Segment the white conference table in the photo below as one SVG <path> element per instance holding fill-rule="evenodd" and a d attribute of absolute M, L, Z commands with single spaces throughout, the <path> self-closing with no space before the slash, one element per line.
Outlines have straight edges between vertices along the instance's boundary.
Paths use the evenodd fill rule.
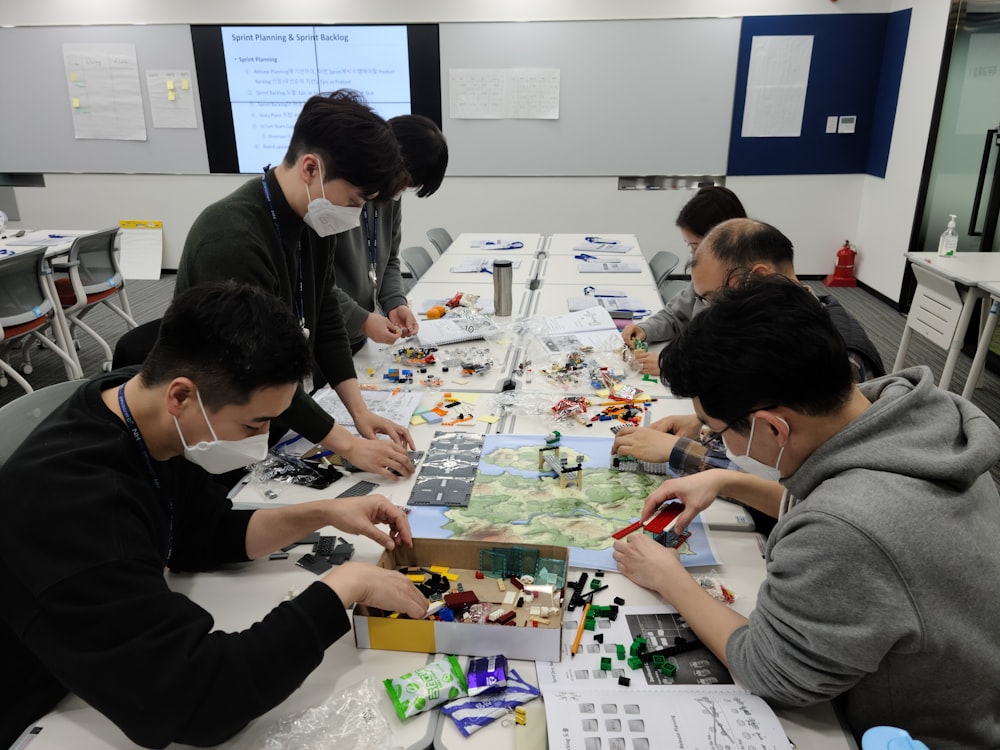
<path fill-rule="evenodd" d="M 476 280 L 480 278 L 492 281 L 492 260 L 512 260 L 512 277 L 514 285 L 523 284 L 535 276 L 538 261 L 533 255 L 517 254 L 502 254 L 498 251 L 473 251 L 453 252 L 450 248 L 421 276 L 420 281 L 437 282 L 468 278 Z M 463 264 L 481 263 L 487 268 L 477 272 L 452 272 L 451 268 L 456 268 Z"/>
<path fill-rule="evenodd" d="M 308 548 L 298 547 L 287 560 L 263 560 L 213 573 L 167 576 L 171 587 L 200 603 L 215 616 L 220 629 L 242 630 L 285 597 L 289 590 L 305 588 L 315 577 L 293 564 Z M 434 659 L 435 655 L 356 649 L 349 633 L 330 649 L 325 661 L 290 698 L 258 719 L 226 746 L 236 750 L 258 746 L 274 722 L 318 703 L 368 677 L 382 679 L 398 676 Z M 446 429 L 455 431 L 546 435 L 555 425 L 546 404 L 571 393 L 537 380 L 527 384 L 521 375 L 512 375 L 516 388 L 512 400 L 497 392 L 494 380 L 473 380 L 462 386 L 449 383 L 420 395 L 424 408 L 440 400 L 445 390 L 472 393 L 475 419 Z M 55 710 L 35 724 L 46 728 L 32 741 L 31 750 L 70 747 L 91 750 L 135 747 L 105 718 L 78 699 L 69 697 Z M 393 730 L 395 743 L 407 748 L 435 747 L 452 749 L 490 747 L 499 750 L 518 747 L 514 729 L 498 721 L 465 740 L 450 720 L 433 710 L 401 723 L 391 712 L 383 711 Z M 738 596 L 733 608 L 746 615 L 753 609 L 757 588 L 765 575 L 757 536 L 751 532 L 709 531 L 721 564 L 712 568 Z M 235 494 L 235 502 L 257 508 L 335 496 L 362 479 L 379 483 L 378 490 L 397 505 L 405 506 L 414 483 L 414 477 L 388 482 L 375 475 L 361 472 L 345 476 L 322 492 L 292 485 L 282 485 L 274 499 L 264 494 L 264 488 L 251 481 Z M 843 730 L 829 702 L 808 709 L 776 711 L 789 737 L 800 748 L 835 750 L 857 747 Z M 662 384 L 641 381 L 641 376 L 631 372 L 625 382 L 635 383 L 656 397 L 649 411 L 649 420 L 693 410 L 689 400 L 673 399 Z M 657 598 L 617 573 L 606 573 L 609 594 L 621 596 L 630 604 L 658 603 Z M 559 422 L 558 429 L 566 435 L 609 435 L 608 423 L 585 424 Z M 410 427 L 417 448 L 425 451 L 441 425 L 423 424 Z M 382 550 L 367 539 L 350 538 L 356 546 L 356 561 L 375 562 Z M 441 282 L 418 283 L 410 295 L 411 300 L 435 296 Z M 515 661 L 512 665 L 533 685 L 536 677 L 533 662 Z M 363 358 L 379 356 L 371 341 L 358 357 L 359 374 L 364 371 Z M 533 721 L 541 721 L 537 700 L 531 704 Z M 525 341 L 516 341 L 510 351 L 529 347 Z M 569 575 L 575 580 L 581 570 L 575 567 Z M 529 393 L 535 408 L 528 408 Z"/>
<path fill-rule="evenodd" d="M 498 258 L 507 255 L 525 255 L 534 256 L 542 249 L 545 238 L 539 233 L 518 232 L 508 233 L 491 233 L 475 232 L 473 233 L 463 233 L 454 238 L 453 242 L 446 251 L 445 255 L 452 253 L 468 254 L 473 253 L 496 253 Z M 520 247 L 515 246 L 520 242 Z"/>
<path fill-rule="evenodd" d="M 965 336 L 971 322 L 976 302 L 990 297 L 991 292 L 982 286 L 1000 283 L 1000 253 L 965 252 L 946 257 L 930 252 L 915 252 L 904 254 L 913 267 L 927 271 L 952 285 L 962 304 L 955 330 L 951 339 L 938 387 L 948 388 L 964 343 Z M 989 313 L 983 311 L 979 344 L 962 393 L 964 398 L 971 398 L 981 379 L 989 342 L 986 338 L 986 329 L 992 326 L 995 330 L 996 310 L 992 309 Z M 914 329 L 907 325 L 904 329 L 893 370 L 902 369 Z"/>
<path fill-rule="evenodd" d="M 590 260 L 581 260 L 570 254 L 555 254 L 540 259 L 540 268 L 537 275 L 543 282 L 542 287 L 559 286 L 575 286 L 582 290 L 585 286 L 620 288 L 626 290 L 639 288 L 648 289 L 655 289 L 655 281 L 647 262 L 640 254 L 633 257 L 623 256 L 595 256 Z M 614 268 L 632 268 L 636 270 L 621 272 L 615 271 Z"/>

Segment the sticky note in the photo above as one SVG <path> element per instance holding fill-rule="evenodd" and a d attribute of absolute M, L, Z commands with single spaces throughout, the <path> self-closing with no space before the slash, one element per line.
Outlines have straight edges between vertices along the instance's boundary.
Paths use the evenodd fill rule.
<path fill-rule="evenodd" d="M 168 91 L 167 98 L 168 96 L 168 101 L 175 101 L 176 96 L 174 91 L 170 90 L 172 91 Z"/>
<path fill-rule="evenodd" d="M 460 393 L 456 392 L 451 395 L 456 400 L 458 400 L 468 404 L 476 404 L 482 394 L 478 393 L 466 393 L 464 392 Z"/>
<path fill-rule="evenodd" d="M 181 86 L 182 90 L 186 90 L 185 91 L 189 89 L 189 82 L 187 78 L 181 80 Z"/>
<path fill-rule="evenodd" d="M 72 102 L 72 107 L 77 110 L 80 106 L 80 99 L 76 97 L 73 97 Z"/>
<path fill-rule="evenodd" d="M 500 417 L 493 415 L 484 415 L 479 417 L 480 421 L 490 424 L 494 424 L 499 421 Z"/>
<path fill-rule="evenodd" d="M 466 379 L 459 378 L 455 378 L 451 381 L 456 384 L 463 385 L 467 384 L 469 381 Z"/>
<path fill-rule="evenodd" d="M 423 416 L 419 415 L 413 415 L 410 420 L 410 424 L 415 426 L 417 425 L 426 424 L 427 420 Z"/>
<path fill-rule="evenodd" d="M 77 79 L 77 75 L 76 71 L 70 71 L 69 76 L 71 81 L 75 82 Z"/>
<path fill-rule="evenodd" d="M 171 79 L 167 79 L 166 83 L 166 87 L 168 91 L 174 91 L 174 81 Z"/>

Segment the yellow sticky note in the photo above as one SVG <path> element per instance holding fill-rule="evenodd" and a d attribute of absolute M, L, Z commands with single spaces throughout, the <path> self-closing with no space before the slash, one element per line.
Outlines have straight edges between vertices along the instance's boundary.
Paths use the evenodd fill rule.
<path fill-rule="evenodd" d="M 189 83 L 188 79 L 182 79 L 181 82 L 181 86 L 182 90 L 186 90 L 185 91 L 189 89 Z"/>
<path fill-rule="evenodd" d="M 476 404 L 482 394 L 477 393 L 453 392 L 452 397 L 456 400 L 469 404 Z"/>
<path fill-rule="evenodd" d="M 70 71 L 69 75 L 70 79 L 70 81 L 75 82 L 77 79 L 77 75 L 76 71 Z"/>
<path fill-rule="evenodd" d="M 166 82 L 166 87 L 168 91 L 174 91 L 174 81 L 171 79 L 167 79 Z"/>
<path fill-rule="evenodd" d="M 411 417 L 410 422 L 411 425 L 418 425 L 427 423 L 425 418 L 416 414 Z"/>
<path fill-rule="evenodd" d="M 172 91 L 168 91 L 168 101 L 175 101 L 176 96 L 174 91 L 170 90 Z"/>
<path fill-rule="evenodd" d="M 481 421 L 489 424 L 493 424 L 499 421 L 500 417 L 492 415 L 484 415 L 479 417 L 480 422 Z"/>
<path fill-rule="evenodd" d="M 80 106 L 80 99 L 76 97 L 73 97 L 72 102 L 72 107 L 77 110 Z"/>

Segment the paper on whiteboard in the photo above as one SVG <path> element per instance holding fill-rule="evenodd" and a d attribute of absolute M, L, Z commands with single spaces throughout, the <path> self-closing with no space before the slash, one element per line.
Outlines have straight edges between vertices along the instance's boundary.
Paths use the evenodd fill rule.
<path fill-rule="evenodd" d="M 745 137 L 800 137 L 810 67 L 813 39 L 811 35 L 798 36 L 754 36 L 752 40 L 741 135 Z"/>
<path fill-rule="evenodd" d="M 76 139 L 146 140 L 146 129 L 135 48 L 134 44 L 98 44 L 64 43 L 62 47 L 75 137 Z"/>

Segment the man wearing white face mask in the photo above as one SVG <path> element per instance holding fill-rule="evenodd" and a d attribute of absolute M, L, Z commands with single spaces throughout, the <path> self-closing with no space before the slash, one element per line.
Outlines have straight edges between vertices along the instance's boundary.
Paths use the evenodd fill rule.
<path fill-rule="evenodd" d="M 111 719 L 132 741 L 149 748 L 174 742 L 202 746 L 216 745 L 283 700 L 321 663 L 327 647 L 351 629 L 347 608 L 358 602 L 422 617 L 428 603 L 404 575 L 365 564 L 344 562 L 240 634 L 217 631 L 208 612 L 170 587 L 163 570 L 197 571 L 265 556 L 327 525 L 369 537 L 388 548 L 413 543 L 406 515 L 381 495 L 326 500 L 257 511 L 233 510 L 224 487 L 211 477 L 264 457 L 269 420 L 286 409 L 311 359 L 297 322 L 281 301 L 249 285 L 211 284 L 178 295 L 164 317 L 158 339 L 141 369 L 116 370 L 85 383 L 46 419 L 0 469 L 0 486 L 7 488 L 0 509 L 0 655 L 5 678 L 0 686 L 0 747 L 8 747 L 24 729 L 71 691 Z M 37 546 L 39 529 L 45 531 L 45 552 Z"/>
<path fill-rule="evenodd" d="M 347 459 L 356 466 L 391 479 L 412 474 L 413 468 L 405 449 L 414 447 L 408 429 L 370 412 L 363 401 L 355 373 L 346 325 L 336 291 L 338 235 L 359 226 L 361 208 L 367 201 L 390 200 L 406 186 L 408 178 L 399 148 L 388 124 L 371 110 L 355 92 L 340 91 L 308 99 L 299 115 L 284 161 L 205 209 L 190 229 L 179 266 L 176 284 L 177 293 L 205 281 L 232 279 L 254 284 L 284 300 L 295 315 L 314 356 L 318 374 L 336 390 L 364 439 L 386 434 L 391 440 L 359 439 L 337 424 L 309 395 L 311 381 L 298 391 L 290 409 L 274 422 L 272 441 L 289 429 Z M 346 248 L 350 256 L 339 261 L 367 268 L 365 258 Z"/>
<path fill-rule="evenodd" d="M 1000 496 L 989 472 L 1000 456 L 1000 430 L 974 405 L 936 387 L 928 367 L 915 368 L 854 385 L 844 343 L 821 304 L 803 287 L 776 275 L 722 291 L 662 358 L 663 371 L 675 395 L 692 398 L 699 418 L 724 440 L 733 457 L 753 460 L 753 470 L 775 471 L 789 490 L 766 548 L 766 577 L 758 592 L 755 609 L 747 619 L 709 596 L 681 565 L 677 553 L 638 533 L 614 544 L 620 572 L 673 604 L 702 641 L 723 661 L 742 685 L 775 704 L 802 706 L 839 697 L 855 737 L 876 725 L 898 726 L 935 750 L 1000 747 L 1000 681 L 1000 646 L 995 633 L 1000 610 Z M 655 512 L 656 501 L 644 506 L 643 520 Z"/>

